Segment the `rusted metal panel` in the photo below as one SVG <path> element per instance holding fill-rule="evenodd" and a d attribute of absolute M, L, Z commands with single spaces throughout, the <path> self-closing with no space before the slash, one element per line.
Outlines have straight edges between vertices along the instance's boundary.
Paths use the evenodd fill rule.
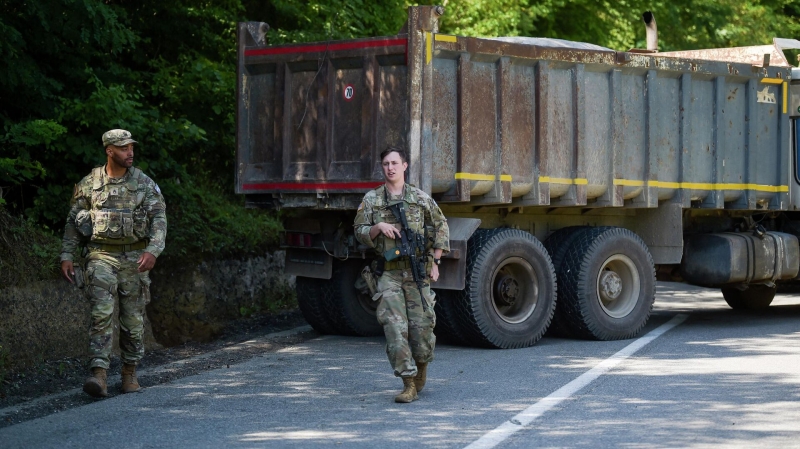
<path fill-rule="evenodd" d="M 495 62 L 473 62 L 469 54 L 464 54 L 459 60 L 459 76 L 462 87 L 460 94 L 460 102 L 461 120 L 458 130 L 461 136 L 459 150 L 465 154 L 464 165 L 460 168 L 466 173 L 493 176 L 495 171 L 497 110 L 496 109 L 496 69 Z M 471 195 L 476 196 L 483 195 L 490 191 L 494 185 L 494 180 L 472 180 L 470 188 Z"/>
<path fill-rule="evenodd" d="M 646 180 L 645 168 L 647 143 L 646 136 L 646 104 L 647 96 L 643 93 L 652 94 L 646 91 L 646 73 L 639 71 L 624 71 L 621 80 L 619 91 L 615 93 L 621 104 L 621 138 L 619 142 L 621 146 L 621 160 L 619 160 L 619 170 L 623 175 L 626 181 Z M 641 194 L 645 187 L 641 185 L 623 185 L 623 196 L 624 200 L 630 200 Z"/>
<path fill-rule="evenodd" d="M 714 115 L 713 79 L 705 80 L 692 80 L 690 86 L 690 96 L 689 113 L 692 119 L 689 124 L 688 134 L 689 134 L 687 153 L 689 171 L 684 174 L 684 179 L 690 179 L 699 184 L 707 184 L 714 183 L 714 130 L 710 121 Z M 709 190 L 700 188 L 691 188 L 689 192 L 691 200 L 700 202 L 706 199 L 710 192 Z"/>
<path fill-rule="evenodd" d="M 634 54 L 608 50 L 537 45 L 518 40 L 495 40 L 441 35 L 436 33 L 436 7 L 410 7 L 407 35 L 276 47 L 240 41 L 237 193 L 272 195 L 285 207 L 330 207 L 351 201 L 332 201 L 330 195 L 359 194 L 381 183 L 379 153 L 391 144 L 407 149 L 410 156 L 409 181 L 432 193 L 440 202 L 479 206 L 615 207 L 654 208 L 665 201 L 687 207 L 722 209 L 787 209 L 790 172 L 785 167 L 789 157 L 788 68 L 773 66 L 756 66 L 733 59 L 705 60 L 664 53 Z"/>
<path fill-rule="evenodd" d="M 456 60 L 452 59 L 437 58 L 433 63 L 433 81 L 432 86 L 434 93 L 433 97 L 437 100 L 431 105 L 434 118 L 432 125 L 433 151 L 433 172 L 438 174 L 433 179 L 431 192 L 445 194 L 455 190 L 456 186 L 455 174 L 458 170 L 457 163 L 457 154 L 458 144 L 456 124 L 457 120 L 458 96 L 457 69 L 458 65 Z"/>
<path fill-rule="evenodd" d="M 237 140 L 237 192 L 256 195 L 272 194 L 278 202 L 289 207 L 321 207 L 340 204 L 351 205 L 350 201 L 313 200 L 302 199 L 294 194 L 323 195 L 362 192 L 379 184 L 381 178 L 375 147 L 405 144 L 407 114 L 406 37 L 395 37 L 285 46 L 240 46 L 239 108 Z M 390 129 L 379 125 L 388 122 L 395 123 Z"/>
<path fill-rule="evenodd" d="M 568 191 L 569 185 L 555 180 L 572 178 L 571 168 L 575 150 L 574 140 L 575 130 L 573 91 L 573 67 L 558 65 L 550 63 L 543 72 L 547 71 L 546 82 L 541 88 L 548 90 L 548 103 L 546 108 L 542 110 L 540 116 L 539 130 L 541 137 L 542 153 L 547 155 L 545 164 L 540 165 L 542 175 L 550 177 L 550 193 L 551 199 L 560 197 Z"/>
<path fill-rule="evenodd" d="M 408 147 L 409 122 L 407 113 L 409 100 L 407 86 L 408 73 L 404 62 L 405 57 L 400 54 L 400 58 L 384 59 L 378 58 L 380 75 L 379 80 L 379 101 L 377 113 L 378 119 L 374 124 L 376 136 L 376 146 L 371 149 L 376 169 L 371 178 L 382 180 L 383 176 L 380 168 L 379 153 L 388 146 Z"/>
<path fill-rule="evenodd" d="M 762 66 L 765 54 L 770 55 L 768 60 L 770 65 L 784 67 L 791 67 L 784 55 L 782 50 L 775 45 L 764 45 L 760 46 L 736 47 L 728 48 L 679 51 L 659 53 L 660 56 L 689 59 L 712 60 L 717 61 L 732 62 Z"/>
<path fill-rule="evenodd" d="M 681 128 L 680 114 L 681 88 L 681 78 L 675 74 L 664 74 L 660 76 L 656 71 L 652 71 L 656 77 L 648 79 L 648 88 L 650 95 L 648 105 L 648 113 L 650 120 L 648 127 L 648 144 L 653 164 L 650 170 L 650 178 L 662 180 L 666 182 L 678 182 L 680 178 Z M 668 200 L 674 198 L 677 189 L 668 187 L 656 190 L 655 195 L 658 200 Z"/>
<path fill-rule="evenodd" d="M 726 129 L 722 133 L 722 146 L 725 150 L 725 162 L 722 179 L 722 183 L 747 183 L 751 172 L 748 162 L 748 135 L 745 131 L 749 125 L 745 119 L 747 115 L 747 83 L 735 78 L 728 78 L 722 93 L 722 99 L 725 105 L 722 110 L 720 124 Z M 725 193 L 725 201 L 731 204 L 731 208 L 748 209 L 748 192 L 740 190 Z"/>
<path fill-rule="evenodd" d="M 609 72 L 586 71 L 584 75 L 586 85 L 592 88 L 583 87 L 586 93 L 585 102 L 586 113 L 584 130 L 586 179 L 587 179 L 587 198 L 601 198 L 612 190 L 611 186 L 613 159 L 612 134 L 612 107 L 610 85 L 610 76 Z"/>
<path fill-rule="evenodd" d="M 519 61 L 509 60 L 509 65 L 506 83 L 502 91 L 504 108 L 502 126 L 500 131 L 502 140 L 502 167 L 507 168 L 507 174 L 511 176 L 511 197 L 522 197 L 532 192 L 534 185 L 538 181 L 535 177 L 535 158 L 534 154 L 536 138 L 536 105 L 535 82 L 535 66 L 525 61 Z"/>

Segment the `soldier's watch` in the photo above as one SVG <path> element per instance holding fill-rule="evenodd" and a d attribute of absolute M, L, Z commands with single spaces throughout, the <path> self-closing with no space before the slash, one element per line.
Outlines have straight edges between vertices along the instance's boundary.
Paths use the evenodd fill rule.
<path fill-rule="evenodd" d="M 441 259 L 439 258 L 433 258 L 433 260 L 434 264 L 439 265 L 441 265 Z"/>

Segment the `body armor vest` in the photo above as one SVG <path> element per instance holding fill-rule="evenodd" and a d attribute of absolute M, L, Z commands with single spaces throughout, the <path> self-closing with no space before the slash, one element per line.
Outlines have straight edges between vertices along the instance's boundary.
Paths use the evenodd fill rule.
<path fill-rule="evenodd" d="M 76 217 L 76 226 L 81 234 L 90 238 L 94 242 L 117 244 L 127 244 L 134 243 L 148 235 L 148 227 L 147 212 L 141 206 L 145 196 L 146 185 L 139 182 L 140 170 L 133 168 L 129 169 L 128 179 L 123 182 L 111 182 L 107 176 L 103 173 L 104 167 L 98 167 L 92 170 L 92 183 L 90 200 L 90 209 L 82 211 Z"/>
<path fill-rule="evenodd" d="M 399 220 L 395 217 L 390 208 L 393 204 L 402 203 L 406 213 L 406 218 L 409 226 L 414 231 L 425 236 L 426 246 L 426 251 L 432 248 L 433 242 L 427 237 L 432 234 L 432 229 L 428 231 L 424 221 L 424 209 L 422 205 L 418 204 L 418 199 L 416 194 L 408 186 L 404 186 L 403 199 L 389 199 L 388 192 L 385 186 L 382 186 L 377 193 L 377 197 L 373 207 L 373 213 L 372 220 L 374 224 L 385 222 L 400 228 Z M 376 249 L 377 254 L 382 254 L 386 251 L 396 247 L 397 243 L 395 239 L 389 239 L 381 233 L 376 238 Z"/>

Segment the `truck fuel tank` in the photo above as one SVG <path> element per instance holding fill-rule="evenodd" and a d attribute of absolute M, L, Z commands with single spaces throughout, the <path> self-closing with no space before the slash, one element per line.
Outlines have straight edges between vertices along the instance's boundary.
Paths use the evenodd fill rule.
<path fill-rule="evenodd" d="M 746 284 L 791 279 L 796 277 L 800 268 L 800 244 L 794 235 L 777 232 L 767 232 L 760 236 L 751 233 L 727 232 L 711 234 L 697 234 L 686 237 L 681 272 L 684 279 L 692 284 L 708 286 L 718 286 L 728 284 Z"/>
<path fill-rule="evenodd" d="M 691 284 L 710 286 L 719 286 L 727 284 L 746 284 L 791 279 L 796 277 L 800 268 L 800 245 L 796 236 L 790 234 L 777 232 L 767 232 L 759 236 L 752 233 L 727 232 L 711 234 L 698 234 L 686 237 L 681 272 L 684 279 Z"/>

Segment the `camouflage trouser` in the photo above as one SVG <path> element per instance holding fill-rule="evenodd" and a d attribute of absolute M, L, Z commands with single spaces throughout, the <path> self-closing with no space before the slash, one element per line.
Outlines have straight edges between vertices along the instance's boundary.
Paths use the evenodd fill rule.
<path fill-rule="evenodd" d="M 112 317 L 114 310 L 115 292 L 119 297 L 120 349 L 122 362 L 135 365 L 144 355 L 143 333 L 144 329 L 144 308 L 149 300 L 149 272 L 139 273 L 137 261 L 143 251 L 139 250 L 125 253 L 111 253 L 95 251 L 91 252 L 85 273 L 86 279 L 85 293 L 92 305 L 92 323 L 90 329 L 90 367 L 109 368 L 113 334 Z"/>
<path fill-rule="evenodd" d="M 386 353 L 393 368 L 395 376 L 414 376 L 417 372 L 416 363 L 426 363 L 433 360 L 436 337 L 433 332 L 436 320 L 434 310 L 435 296 L 426 280 L 423 290 L 429 307 L 427 313 L 423 309 L 420 293 L 409 270 L 394 270 L 384 272 L 378 281 L 378 290 L 381 294 L 380 302 L 377 308 L 377 319 L 383 327 L 386 338 Z"/>

